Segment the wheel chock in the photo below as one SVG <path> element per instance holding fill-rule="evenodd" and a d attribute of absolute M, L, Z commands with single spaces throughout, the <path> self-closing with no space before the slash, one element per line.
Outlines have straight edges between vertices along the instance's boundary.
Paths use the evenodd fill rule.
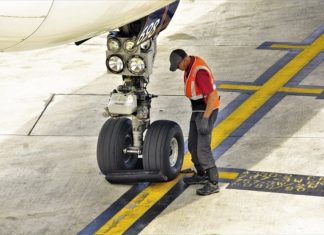
<path fill-rule="evenodd" d="M 150 182 L 164 182 L 168 181 L 168 180 L 167 176 L 166 176 L 159 171 L 155 171 L 135 170 L 122 170 L 118 171 L 114 171 L 108 172 L 106 176 L 106 180 L 111 183 L 115 183 L 118 184 L 123 183 L 127 184 L 129 183 Z"/>

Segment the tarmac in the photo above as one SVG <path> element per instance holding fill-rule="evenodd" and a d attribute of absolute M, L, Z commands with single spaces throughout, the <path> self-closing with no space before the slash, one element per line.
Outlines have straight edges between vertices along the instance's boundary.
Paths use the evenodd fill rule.
<path fill-rule="evenodd" d="M 220 193 L 204 197 L 197 196 L 195 191 L 199 186 L 187 186 L 182 182 L 183 174 L 170 183 L 144 183 L 132 185 L 112 185 L 107 182 L 97 166 L 96 153 L 97 138 L 101 127 L 107 119 L 103 114 L 108 101 L 108 94 L 122 82 L 120 76 L 107 74 L 105 65 L 106 35 L 99 36 L 78 47 L 73 44 L 33 51 L 0 54 L 0 234 L 223 234 L 324 234 L 324 66 L 324 0 L 198 0 L 182 0 L 175 16 L 169 26 L 158 38 L 158 51 L 148 91 L 159 96 L 152 104 L 152 120 L 166 119 L 178 122 L 187 140 L 191 110 L 189 102 L 183 94 L 182 72 L 169 72 L 169 54 L 173 49 L 182 48 L 192 55 L 199 55 L 207 61 L 215 75 L 222 102 L 219 116 L 213 132 L 212 146 L 216 163 L 220 170 Z M 191 168 L 190 157 L 186 152 L 184 168 Z"/>

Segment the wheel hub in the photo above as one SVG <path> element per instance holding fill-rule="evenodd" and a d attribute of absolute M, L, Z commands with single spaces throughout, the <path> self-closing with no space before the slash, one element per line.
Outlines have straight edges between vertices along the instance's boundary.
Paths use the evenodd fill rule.
<path fill-rule="evenodd" d="M 179 148 L 177 139 L 175 138 L 176 137 L 172 138 L 170 145 L 170 151 L 169 158 L 170 166 L 173 167 L 176 165 L 178 158 L 178 152 Z"/>
<path fill-rule="evenodd" d="M 125 142 L 124 145 L 126 149 L 128 147 L 131 146 L 132 142 L 132 138 L 130 134 L 127 134 L 125 138 Z M 125 164 L 126 164 L 131 161 L 132 157 L 130 154 L 124 154 L 124 160 Z"/>

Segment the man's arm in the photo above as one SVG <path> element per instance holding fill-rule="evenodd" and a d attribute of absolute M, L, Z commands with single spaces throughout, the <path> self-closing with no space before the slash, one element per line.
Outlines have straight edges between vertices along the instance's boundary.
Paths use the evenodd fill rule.
<path fill-rule="evenodd" d="M 199 126 L 199 132 L 203 135 L 205 135 L 209 133 L 209 117 L 210 117 L 212 113 L 214 108 L 214 104 L 218 98 L 218 91 L 213 89 L 213 85 L 210 83 L 209 76 L 208 72 L 204 70 L 199 70 L 197 74 L 197 78 L 196 79 L 197 83 L 201 90 L 204 96 L 207 96 L 208 100 L 206 106 L 206 108 L 204 112 L 203 117 Z"/>
<path fill-rule="evenodd" d="M 218 94 L 217 90 L 215 90 L 210 93 L 209 93 L 208 97 L 208 101 L 207 104 L 206 109 L 203 116 L 205 118 L 209 118 L 213 111 L 214 105 L 214 104 L 218 98 Z"/>
<path fill-rule="evenodd" d="M 203 94 L 208 96 L 208 102 L 207 102 L 205 111 L 203 117 L 208 119 L 212 113 L 213 111 L 214 105 L 216 101 L 218 98 L 218 91 L 213 89 L 213 85 L 211 84 L 209 79 L 209 75 L 207 71 L 203 69 L 202 69 L 197 72 L 197 76 L 196 80 L 198 85 L 202 91 Z"/>

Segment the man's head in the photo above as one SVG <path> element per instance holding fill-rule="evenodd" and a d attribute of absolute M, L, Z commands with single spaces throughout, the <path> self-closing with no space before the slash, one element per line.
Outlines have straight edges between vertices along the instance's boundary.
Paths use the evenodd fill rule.
<path fill-rule="evenodd" d="M 183 71 L 186 69 L 190 62 L 190 58 L 184 50 L 180 49 L 175 49 L 177 50 L 172 51 L 170 55 L 170 62 L 171 66 L 170 67 L 170 71 L 176 71 L 176 69 L 179 69 Z"/>

